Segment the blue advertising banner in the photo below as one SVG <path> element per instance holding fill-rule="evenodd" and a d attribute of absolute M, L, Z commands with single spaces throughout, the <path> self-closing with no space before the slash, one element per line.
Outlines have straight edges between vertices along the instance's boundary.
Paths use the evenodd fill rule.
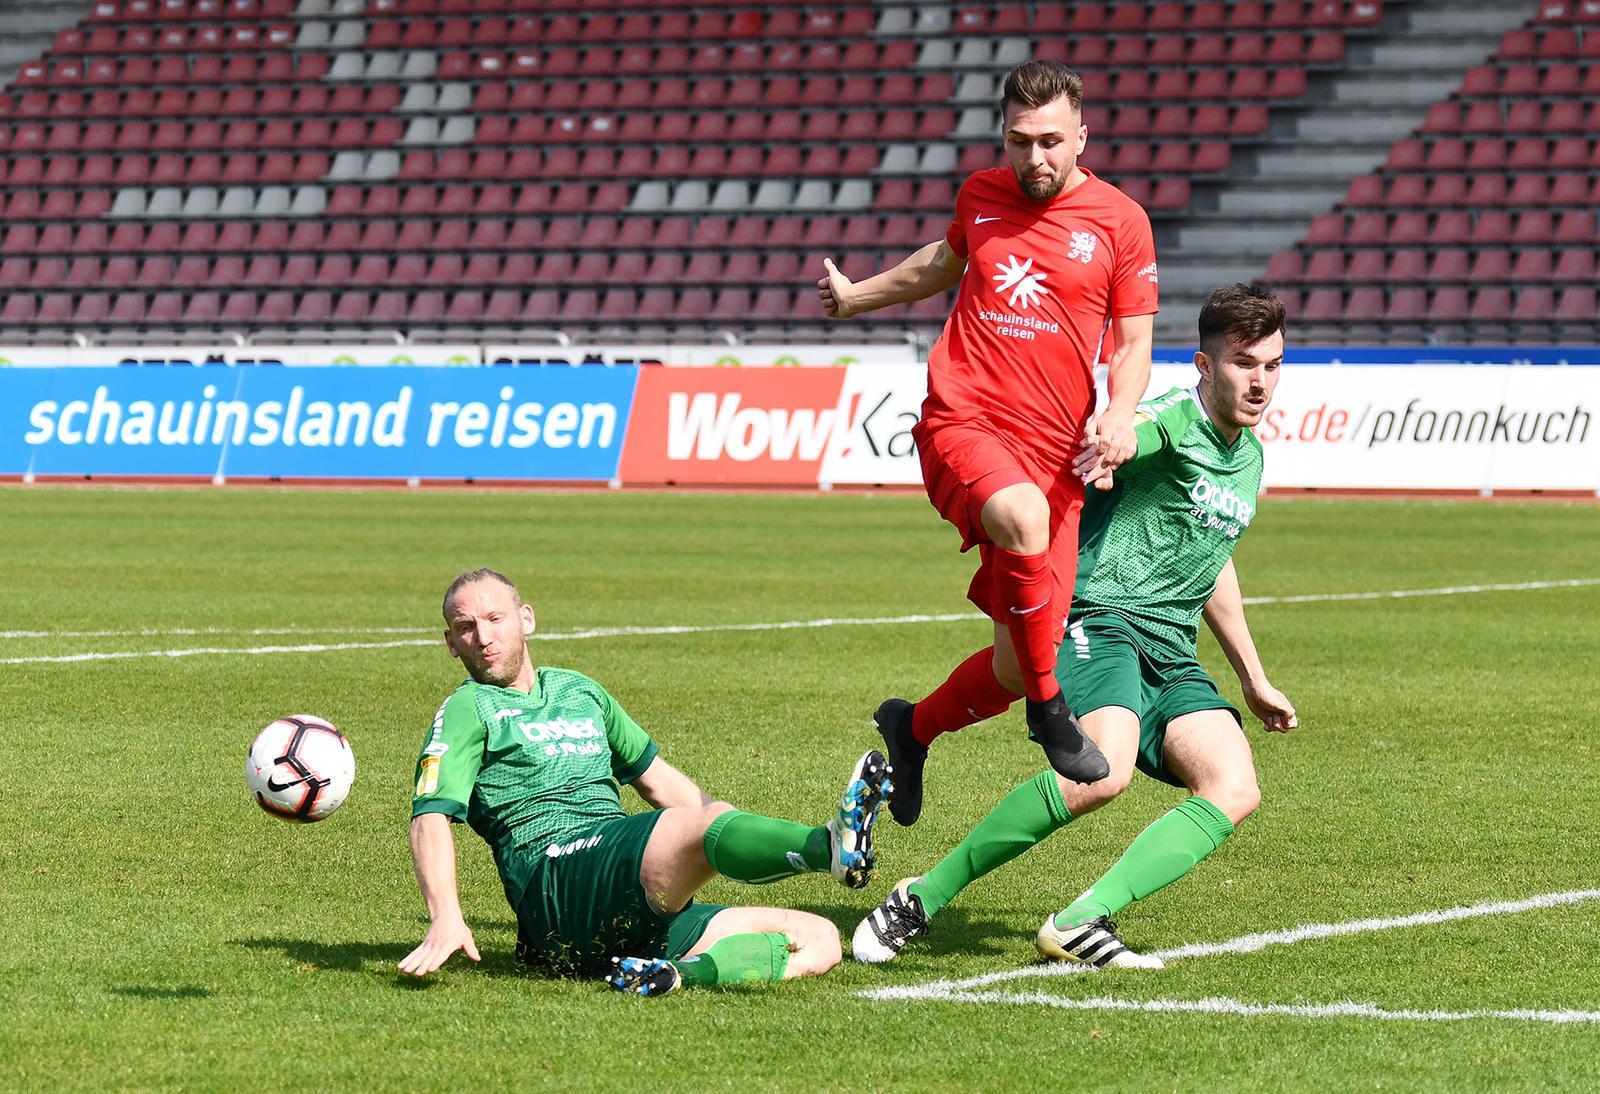
<path fill-rule="evenodd" d="M 0 369 L 0 474 L 77 475 L 528 479 L 533 480 L 607 480 L 615 478 L 637 379 L 637 368 L 563 369 L 390 368 L 312 367 L 285 369 L 212 367 L 193 369 L 66 368 Z"/>

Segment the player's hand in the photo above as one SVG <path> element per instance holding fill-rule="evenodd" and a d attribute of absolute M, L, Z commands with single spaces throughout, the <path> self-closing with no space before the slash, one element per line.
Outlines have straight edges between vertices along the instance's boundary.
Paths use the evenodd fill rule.
<path fill-rule="evenodd" d="M 1080 450 L 1074 458 L 1072 469 L 1074 474 L 1084 483 L 1086 488 L 1092 487 L 1102 490 L 1110 490 L 1114 484 L 1113 470 L 1104 460 L 1099 450 L 1096 422 L 1092 419 L 1080 443 Z"/>
<path fill-rule="evenodd" d="M 1133 458 L 1137 449 L 1137 440 L 1134 428 L 1132 411 L 1112 407 L 1102 412 L 1092 424 L 1097 447 L 1102 461 L 1109 469 L 1114 470 Z"/>
<path fill-rule="evenodd" d="M 1295 709 L 1286 696 L 1269 683 L 1263 681 L 1258 684 L 1243 683 L 1243 693 L 1247 706 L 1256 717 L 1260 718 L 1266 730 L 1272 732 L 1286 732 L 1297 727 L 1298 723 Z"/>
<path fill-rule="evenodd" d="M 420 945 L 398 963 L 399 970 L 417 977 L 425 976 L 440 967 L 458 950 L 475 962 L 481 959 L 472 934 L 464 920 L 458 918 L 432 924 Z"/>
<path fill-rule="evenodd" d="M 827 315 L 834 318 L 842 319 L 850 317 L 856 313 L 849 302 L 854 283 L 840 272 L 830 258 L 824 258 L 825 276 L 817 280 L 817 288 L 822 305 Z"/>

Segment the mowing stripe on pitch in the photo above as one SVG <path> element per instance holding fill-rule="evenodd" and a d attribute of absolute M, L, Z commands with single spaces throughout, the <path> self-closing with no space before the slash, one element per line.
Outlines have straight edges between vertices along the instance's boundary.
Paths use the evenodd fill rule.
<path fill-rule="evenodd" d="M 1455 1012 L 1403 1010 L 1387 1011 L 1370 1004 L 1353 1003 L 1285 1005 L 1247 1003 L 1229 999 L 1135 1001 L 1111 999 L 1072 1000 L 1041 993 L 973 991 L 997 983 L 1033 978 L 1077 975 L 1097 971 L 1088 965 L 1055 963 L 1002 971 L 958 980 L 939 980 L 921 984 L 870 989 L 857 994 L 872 1000 L 970 1001 L 1042 1004 L 1067 1008 L 1187 1012 L 1200 1011 L 1241 1015 L 1289 1015 L 1307 1017 L 1353 1017 L 1446 1021 L 1480 1018 L 1513 1018 L 1532 1021 L 1585 1023 L 1600 1022 L 1600 1012 L 1571 1010 L 1552 1011 L 1516 1010 Z M 1542 894 L 1521 900 L 1488 902 L 1401 916 L 1307 925 L 1276 931 L 1258 932 L 1217 943 L 1196 943 L 1150 953 L 1168 962 L 1192 958 L 1257 952 L 1268 947 L 1371 932 L 1435 925 L 1479 917 L 1518 914 L 1600 899 L 1600 888 Z M 1141 978 L 1156 974 L 1140 973 Z"/>

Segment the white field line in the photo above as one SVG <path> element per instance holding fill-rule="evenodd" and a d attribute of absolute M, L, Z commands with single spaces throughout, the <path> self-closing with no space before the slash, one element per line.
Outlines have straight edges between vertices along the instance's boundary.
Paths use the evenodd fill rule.
<path fill-rule="evenodd" d="M 940 980 L 922 984 L 872 989 L 859 993 L 861 997 L 877 1000 L 971 1001 L 1040 1004 L 1076 1009 L 1213 1012 L 1242 1015 L 1294 1015 L 1308 1017 L 1355 1017 L 1448 1021 L 1482 1018 L 1509 1018 L 1549 1022 L 1600 1022 L 1600 1012 L 1515 1010 L 1454 1012 L 1402 1010 L 1386 1011 L 1371 1004 L 1351 1003 L 1289 1005 L 1255 1004 L 1228 999 L 1135 1001 L 1111 999 L 1074 1000 L 1035 992 L 981 992 L 971 990 L 1006 981 L 1081 974 L 1096 971 L 1090 966 L 1064 963 L 1024 967 L 957 980 Z M 1191 944 L 1151 953 L 1164 961 L 1255 952 L 1269 947 L 1370 932 L 1434 925 L 1485 916 L 1510 915 L 1600 899 L 1600 888 L 1543 894 L 1522 900 L 1490 902 L 1402 916 L 1300 926 L 1283 930 L 1253 933 L 1222 942 Z"/>
<path fill-rule="evenodd" d="M 344 624 L 327 627 L 152 627 L 139 630 L 0 630 L 0 638 L 158 638 L 191 635 L 329 635 L 357 630 L 364 635 L 432 635 L 443 627 L 350 627 Z M 805 627 L 842 627 L 923 622 L 958 622 L 984 618 L 980 612 L 964 611 L 933 616 L 896 616 L 879 619 L 794 619 L 756 624 L 681 625 L 677 627 L 610 627 L 535 635 L 538 640 L 559 641 L 565 638 L 609 638 L 621 635 L 684 635 L 731 630 L 793 630 Z M 1524 592 L 1535 589 L 1584 589 L 1600 584 L 1600 577 L 1574 577 L 1565 581 L 1523 581 L 1497 585 L 1446 585 L 1437 589 L 1392 589 L 1379 592 L 1309 593 L 1300 597 L 1245 597 L 1245 605 L 1310 605 L 1342 600 L 1397 600 L 1408 597 L 1457 597 L 1466 593 L 1495 592 Z"/>
<path fill-rule="evenodd" d="M 533 641 L 560 641 L 614 637 L 774 631 L 852 626 L 898 625 L 943 622 L 975 621 L 986 618 L 980 613 L 968 612 L 860 618 L 829 618 L 736 624 L 606 627 L 567 632 L 535 633 Z M 90 652 L 67 655 L 0 658 L 0 664 L 66 663 L 151 657 L 183 657 L 201 655 L 249 655 L 379 649 L 424 645 L 433 640 L 327 643 L 284 646 Z M 1552 581 L 1442 587 L 1431 589 L 1319 594 L 1279 597 L 1246 597 L 1246 605 L 1289 604 L 1454 595 L 1475 593 L 1600 586 L 1600 577 Z M 18 630 L 0 631 L 0 639 L 36 639 L 121 637 L 216 636 L 282 636 L 346 634 L 357 628 L 333 626 L 240 629 L 220 628 L 189 628 L 112 631 L 68 631 Z M 359 628 L 361 634 L 436 634 L 443 628 Z"/>
<path fill-rule="evenodd" d="M 983 993 L 953 993 L 939 998 L 962 1002 L 1038 1005 L 1085 1011 L 1125 1011 L 1151 1013 L 1195 1013 L 1240 1016 L 1281 1016 L 1305 1018 L 1364 1018 L 1395 1021 L 1461 1021 L 1491 1019 L 1530 1021 L 1557 1024 L 1600 1024 L 1600 1011 L 1515 1009 L 1454 1011 L 1405 1009 L 1387 1010 L 1368 1003 L 1346 1002 L 1322 1004 L 1256 1004 L 1224 997 L 1212 997 L 1196 1000 L 1158 999 L 1143 1001 L 1102 997 L 1071 999 L 1038 992 L 987 992 Z"/>
<path fill-rule="evenodd" d="M 597 628 L 570 632 L 536 633 L 529 638 L 534 641 L 584 640 L 605 637 L 808 629 L 829 627 L 910 624 L 985 618 L 976 612 L 939 615 L 912 615 L 896 617 L 822 619 L 740 624 Z M 442 642 L 442 637 L 372 642 L 327 643 L 246 647 L 210 647 L 162 650 L 89 652 L 65 655 L 0 658 L 0 665 L 19 664 L 68 663 L 157 657 L 175 658 L 202 655 L 246 655 L 255 656 L 288 653 L 383 649 L 434 645 Z M 394 633 L 425 633 L 442 635 L 442 626 L 436 631 L 399 631 Z M 312 631 L 306 633 L 331 633 L 327 631 Z"/>

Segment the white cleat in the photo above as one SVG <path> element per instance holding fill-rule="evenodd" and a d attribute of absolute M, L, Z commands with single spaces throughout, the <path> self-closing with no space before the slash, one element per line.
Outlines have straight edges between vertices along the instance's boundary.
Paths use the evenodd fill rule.
<path fill-rule="evenodd" d="M 1036 949 L 1046 959 L 1070 961 L 1098 968 L 1162 969 L 1165 964 L 1157 957 L 1135 953 L 1127 948 L 1117 936 L 1115 924 L 1103 916 L 1072 926 L 1058 928 L 1054 914 L 1046 919 L 1036 935 Z"/>
<path fill-rule="evenodd" d="M 910 939 L 926 931 L 930 921 L 919 897 L 909 892 L 908 885 L 918 878 L 909 878 L 898 883 L 881 904 L 859 923 L 852 937 L 852 953 L 855 960 L 866 963 L 883 963 L 892 960 Z"/>

